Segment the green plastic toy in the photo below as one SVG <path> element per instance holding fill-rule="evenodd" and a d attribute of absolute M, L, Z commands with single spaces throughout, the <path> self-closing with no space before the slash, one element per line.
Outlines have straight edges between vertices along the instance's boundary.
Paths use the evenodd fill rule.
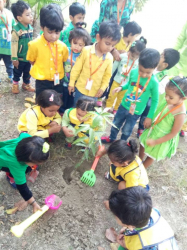
<path fill-rule="evenodd" d="M 97 157 L 95 157 L 95 159 L 90 170 L 84 172 L 84 173 L 80 180 L 84 183 L 92 187 L 92 185 L 93 187 L 96 181 L 96 177 L 94 172 L 98 163 L 100 156 Z M 100 146 L 99 149 L 99 151 L 103 151 L 105 147 L 104 146 Z"/>

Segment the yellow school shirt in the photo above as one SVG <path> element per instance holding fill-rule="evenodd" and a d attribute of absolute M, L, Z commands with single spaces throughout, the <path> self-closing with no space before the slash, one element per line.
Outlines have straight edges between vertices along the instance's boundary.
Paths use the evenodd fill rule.
<path fill-rule="evenodd" d="M 126 50 L 124 51 L 128 52 L 131 46 L 131 44 L 127 45 L 126 44 L 123 39 L 123 38 L 122 36 L 119 42 L 119 43 L 116 44 L 115 47 L 117 50 Z"/>
<path fill-rule="evenodd" d="M 32 62 L 34 62 L 34 64 L 31 68 L 30 73 L 32 77 L 38 80 L 43 80 L 54 81 L 54 75 L 56 72 L 54 60 L 50 49 L 48 45 L 48 43 L 45 39 L 43 33 L 40 37 L 28 43 L 28 50 L 26 59 Z M 59 79 L 62 79 L 64 76 L 64 69 L 63 62 L 67 61 L 69 53 L 67 46 L 62 42 L 59 39 L 55 42 L 50 44 L 54 56 L 56 61 L 56 45 L 57 47 L 57 56 L 58 54 L 57 60 L 58 64 L 57 67 L 59 75 Z"/>
<path fill-rule="evenodd" d="M 19 119 L 17 128 L 19 132 L 26 132 L 30 134 L 32 136 L 39 136 L 43 138 L 45 138 L 49 137 L 48 129 L 50 128 L 49 124 L 53 121 L 57 122 L 60 126 L 61 122 L 61 117 L 57 111 L 56 116 L 50 117 L 45 116 L 43 112 L 41 110 L 40 106 L 36 105 L 31 108 L 26 109 L 22 114 Z"/>
<path fill-rule="evenodd" d="M 149 184 L 147 173 L 145 168 L 141 160 L 137 155 L 136 158 L 136 159 L 127 166 L 125 167 L 116 167 L 115 169 L 115 173 L 113 173 L 112 169 L 112 165 L 110 168 L 110 176 L 116 181 L 121 181 L 116 177 L 121 177 L 126 183 L 126 188 L 129 187 L 138 186 L 147 187 L 145 186 Z"/>
<path fill-rule="evenodd" d="M 113 59 L 112 54 L 108 53 L 102 57 L 99 58 L 96 54 L 95 47 L 96 44 L 93 45 L 84 47 L 81 54 L 76 60 L 76 62 L 73 67 L 71 73 L 69 86 L 73 87 L 76 86 L 76 87 L 82 94 L 93 97 L 97 94 L 98 90 L 101 89 L 104 91 L 108 87 L 109 83 L 112 73 L 112 69 Z M 96 70 L 103 60 L 104 58 L 104 62 L 97 72 L 91 76 L 91 78 L 93 82 L 91 90 L 87 90 L 86 87 L 86 83 L 87 81 L 90 77 L 90 52 L 91 52 L 92 72 Z"/>

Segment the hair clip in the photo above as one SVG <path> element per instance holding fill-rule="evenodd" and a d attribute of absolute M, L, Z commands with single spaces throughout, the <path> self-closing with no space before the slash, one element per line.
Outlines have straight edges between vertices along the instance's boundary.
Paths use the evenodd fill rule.
<path fill-rule="evenodd" d="M 49 101 L 52 102 L 54 101 L 54 94 L 51 94 L 50 98 L 49 96 Z"/>
<path fill-rule="evenodd" d="M 131 147 L 130 143 L 128 141 L 127 146 Z"/>
<path fill-rule="evenodd" d="M 42 149 L 43 154 L 44 153 L 47 153 L 49 151 L 50 145 L 46 142 L 44 142 Z"/>
<path fill-rule="evenodd" d="M 132 47 L 134 47 L 136 45 L 136 41 L 134 41 L 131 46 Z"/>

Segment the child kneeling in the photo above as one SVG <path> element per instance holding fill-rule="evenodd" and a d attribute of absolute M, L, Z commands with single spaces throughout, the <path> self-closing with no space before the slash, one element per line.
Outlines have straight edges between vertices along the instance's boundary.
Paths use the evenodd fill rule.
<path fill-rule="evenodd" d="M 112 192 L 109 198 L 109 205 L 110 209 L 115 216 L 118 224 L 123 227 L 117 237 L 117 241 L 120 245 L 119 250 L 127 249 L 130 250 L 140 250 L 138 249 L 155 250 L 161 249 L 168 250 L 178 250 L 175 238 L 174 237 L 174 233 L 169 225 L 165 219 L 161 216 L 159 211 L 152 207 L 152 202 L 151 198 L 149 194 L 143 187 L 137 186 L 138 187 L 133 187 L 115 191 Z"/>

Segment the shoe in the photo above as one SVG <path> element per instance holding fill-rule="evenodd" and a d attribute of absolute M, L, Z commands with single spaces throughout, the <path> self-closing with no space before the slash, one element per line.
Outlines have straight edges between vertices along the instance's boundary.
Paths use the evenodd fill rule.
<path fill-rule="evenodd" d="M 7 172 L 6 171 L 7 180 L 11 186 L 15 189 L 17 189 L 17 187 L 15 183 L 14 178 L 10 177 L 10 174 Z"/>
<path fill-rule="evenodd" d="M 105 144 L 110 143 L 111 143 L 116 140 L 111 140 L 109 136 L 105 136 L 107 137 L 101 137 L 101 142 Z"/>
<path fill-rule="evenodd" d="M 22 89 L 23 89 L 29 92 L 35 92 L 35 89 L 29 84 L 27 84 L 23 83 L 22 85 Z"/>
<path fill-rule="evenodd" d="M 98 107 L 102 107 L 102 101 L 97 101 L 97 103 L 96 103 Z"/>
<path fill-rule="evenodd" d="M 113 111 L 114 116 L 117 112 L 117 110 L 113 110 Z"/>
<path fill-rule="evenodd" d="M 137 138 L 139 138 L 143 132 L 145 130 L 138 129 L 137 136 Z"/>
<path fill-rule="evenodd" d="M 180 135 L 180 137 L 184 137 L 185 135 L 185 134 L 184 130 L 181 130 Z"/>
<path fill-rule="evenodd" d="M 65 148 L 69 149 L 70 151 L 72 148 L 72 144 L 67 142 L 65 144 Z"/>
<path fill-rule="evenodd" d="M 17 94 L 19 93 L 19 85 L 17 84 L 13 84 L 12 87 L 12 93 Z"/>

